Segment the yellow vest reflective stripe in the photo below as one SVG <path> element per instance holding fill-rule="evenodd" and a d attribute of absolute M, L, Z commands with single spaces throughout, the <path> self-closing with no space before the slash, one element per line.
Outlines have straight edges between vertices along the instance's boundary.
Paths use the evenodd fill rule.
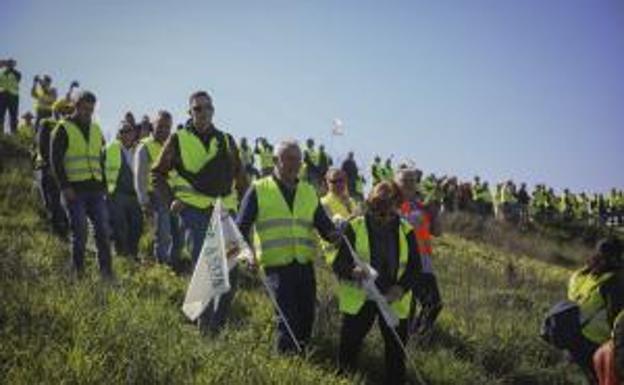
<path fill-rule="evenodd" d="M 211 161 L 217 156 L 219 144 L 217 138 L 213 137 L 207 151 L 204 145 L 198 137 L 190 131 L 186 129 L 182 129 L 177 132 L 181 160 L 184 170 L 193 173 L 199 172 L 207 163 Z M 214 205 L 218 197 L 209 196 L 195 190 L 189 181 L 177 173 L 171 181 L 175 197 L 186 204 L 201 209 L 205 209 Z M 236 194 L 233 191 L 225 197 L 221 197 L 224 208 L 231 210 L 236 210 L 238 205 Z M 228 136 L 224 134 L 224 140 L 226 140 L 226 152 L 230 152 Z"/>
<path fill-rule="evenodd" d="M 583 335 L 593 342 L 600 344 L 604 342 L 609 338 L 611 330 L 607 317 L 607 313 L 606 304 L 600 291 L 600 287 L 613 276 L 613 273 L 606 273 L 598 276 L 578 270 L 574 273 L 570 279 L 568 290 L 568 298 L 579 304 L 581 315 L 581 324 L 585 324 L 582 330 Z"/>
<path fill-rule="evenodd" d="M 271 175 L 258 180 L 253 183 L 256 192 L 258 204 L 258 213 L 255 228 L 257 236 L 257 249 L 261 266 L 266 267 L 287 265 L 295 261 L 302 264 L 312 262 L 318 251 L 318 243 L 313 224 L 314 214 L 318 206 L 318 198 L 313 187 L 305 182 L 299 181 L 297 185 L 292 212 L 285 200 L 279 187 Z"/>
<path fill-rule="evenodd" d="M 122 162 L 122 145 L 119 140 L 115 140 L 106 148 L 106 152 L 105 169 L 106 175 L 107 187 L 109 194 L 113 194 L 117 185 L 117 182 Z"/>
<path fill-rule="evenodd" d="M 19 95 L 19 81 L 17 77 L 14 73 L 4 70 L 0 75 L 0 92 L 5 92 L 5 91 L 14 95 Z"/>
<path fill-rule="evenodd" d="M 367 299 L 365 291 L 352 282 L 344 280 L 340 282 L 338 297 L 339 295 L 339 308 L 341 312 L 348 314 L 357 314 Z M 363 262 L 370 263 L 370 249 L 369 236 L 364 215 L 351 220 L 350 224 L 355 234 L 355 250 Z M 407 265 L 409 252 L 407 241 L 405 236 L 413 231 L 411 226 L 401 219 L 399 233 L 399 268 L 397 273 L 397 277 L 401 276 L 405 270 Z M 408 318 L 412 295 L 411 290 L 405 293 L 402 298 L 392 303 L 391 306 L 401 320 Z"/>
<path fill-rule="evenodd" d="M 85 138 L 80 129 L 75 124 L 68 120 L 62 120 L 54 130 L 53 135 L 57 132 L 58 127 L 64 127 L 68 140 L 68 144 L 64 159 L 64 164 L 67 177 L 69 182 L 77 182 L 95 179 L 98 181 L 103 181 L 103 175 L 101 163 L 101 154 L 103 142 L 103 137 L 100 129 L 98 123 L 91 123 L 88 138 Z"/>

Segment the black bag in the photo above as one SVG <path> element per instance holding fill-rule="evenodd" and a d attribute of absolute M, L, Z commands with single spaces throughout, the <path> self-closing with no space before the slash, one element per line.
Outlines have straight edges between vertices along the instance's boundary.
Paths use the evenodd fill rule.
<path fill-rule="evenodd" d="M 571 301 L 565 300 L 557 303 L 547 313 L 542 325 L 540 333 L 541 338 L 550 344 L 560 349 L 571 350 L 575 342 L 581 334 L 581 318 L 579 305 Z"/>

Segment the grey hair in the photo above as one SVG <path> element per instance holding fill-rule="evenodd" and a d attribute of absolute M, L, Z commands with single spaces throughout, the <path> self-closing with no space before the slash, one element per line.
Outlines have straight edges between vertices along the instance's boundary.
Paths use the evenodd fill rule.
<path fill-rule="evenodd" d="M 416 168 L 410 167 L 403 167 L 396 171 L 396 172 L 394 176 L 394 180 L 395 182 L 399 182 L 402 177 L 406 174 L 415 173 L 417 174 L 418 172 Z"/>
<path fill-rule="evenodd" d="M 283 140 L 278 143 L 275 147 L 273 152 L 273 156 L 275 157 L 279 157 L 281 153 L 292 148 L 296 148 L 300 153 L 301 151 L 300 146 L 296 140 L 289 139 L 287 140 Z"/>

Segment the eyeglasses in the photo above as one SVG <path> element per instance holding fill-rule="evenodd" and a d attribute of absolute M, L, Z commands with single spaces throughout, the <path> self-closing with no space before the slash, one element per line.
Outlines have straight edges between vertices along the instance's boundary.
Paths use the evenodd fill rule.
<path fill-rule="evenodd" d="M 214 108 L 212 105 L 208 104 L 199 104 L 201 105 L 196 105 L 192 107 L 192 111 L 195 112 L 200 112 L 204 110 L 214 110 Z"/>

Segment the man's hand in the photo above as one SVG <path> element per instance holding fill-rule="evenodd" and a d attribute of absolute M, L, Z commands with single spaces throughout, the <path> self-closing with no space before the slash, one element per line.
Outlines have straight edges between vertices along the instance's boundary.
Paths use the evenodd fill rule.
<path fill-rule="evenodd" d="M 394 302 L 398 300 L 403 296 L 404 292 L 403 288 L 402 287 L 398 285 L 393 285 L 395 286 L 390 287 L 388 291 L 385 295 L 386 299 L 390 303 Z"/>
<path fill-rule="evenodd" d="M 75 201 L 77 198 L 76 194 L 73 188 L 69 187 L 63 189 L 62 192 L 65 199 L 68 203 Z"/>
<path fill-rule="evenodd" d="M 170 206 L 170 211 L 174 214 L 176 214 L 183 210 L 185 208 L 185 204 L 181 201 L 176 199 L 174 200 L 173 200 Z"/>
<path fill-rule="evenodd" d="M 351 274 L 352 279 L 357 281 L 361 281 L 369 278 L 369 271 L 359 266 L 355 266 L 352 271 Z"/>

